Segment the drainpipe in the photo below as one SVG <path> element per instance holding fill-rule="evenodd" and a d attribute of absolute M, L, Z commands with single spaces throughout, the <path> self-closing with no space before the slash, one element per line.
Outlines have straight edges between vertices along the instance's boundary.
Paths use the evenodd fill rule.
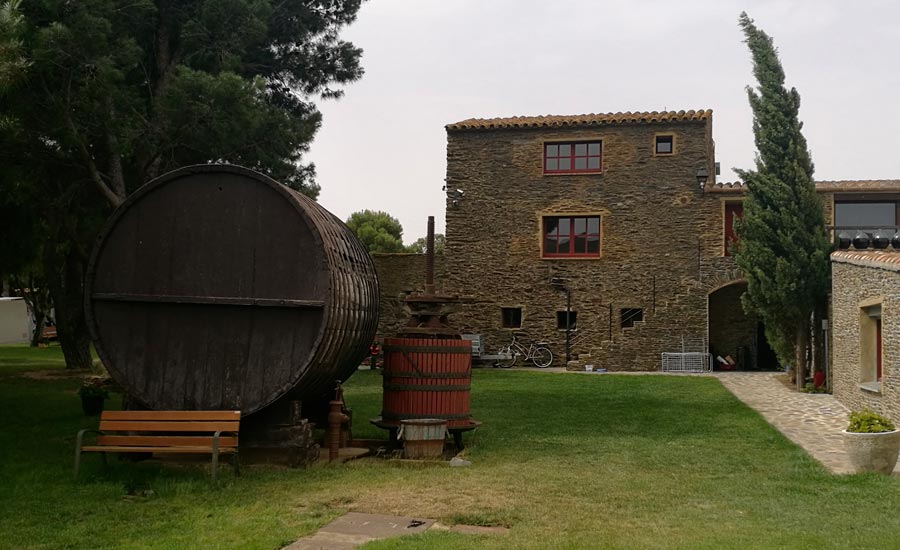
<path fill-rule="evenodd" d="M 566 294 L 566 316 L 565 335 L 566 341 L 565 345 L 566 367 L 571 359 L 571 289 L 564 278 L 552 277 L 550 283 L 555 290 L 564 291 Z"/>
<path fill-rule="evenodd" d="M 566 305 L 566 345 L 565 349 L 566 359 L 566 368 L 571 358 L 570 348 L 571 342 L 571 291 L 569 287 L 565 287 L 567 300 Z"/>
<path fill-rule="evenodd" d="M 833 391 L 831 376 L 829 356 L 829 319 L 822 319 L 823 348 L 823 363 L 826 379 L 825 385 L 828 390 Z"/>

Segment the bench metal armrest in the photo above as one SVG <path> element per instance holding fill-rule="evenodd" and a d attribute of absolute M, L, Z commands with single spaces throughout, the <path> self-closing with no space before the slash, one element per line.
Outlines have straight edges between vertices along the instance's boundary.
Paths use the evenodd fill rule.
<path fill-rule="evenodd" d="M 219 438 L 222 433 L 231 434 L 238 434 L 238 432 L 233 430 L 220 430 L 213 433 L 212 452 L 212 476 L 214 483 L 216 479 L 218 467 L 219 447 Z M 234 454 L 235 473 L 239 475 L 239 466 L 238 464 L 237 449 Z"/>
<path fill-rule="evenodd" d="M 76 442 L 76 449 L 79 453 L 83 445 L 83 439 L 85 434 L 90 433 L 94 433 L 100 435 L 106 435 L 104 431 L 93 429 L 82 429 L 77 433 Z"/>
<path fill-rule="evenodd" d="M 80 462 L 82 451 L 84 434 L 89 433 L 95 433 L 99 435 L 105 435 L 104 431 L 93 429 L 82 429 L 77 433 L 75 451 L 75 461 L 74 470 L 75 478 L 77 479 L 80 466 Z M 102 454 L 104 462 L 106 464 L 106 454 Z"/>

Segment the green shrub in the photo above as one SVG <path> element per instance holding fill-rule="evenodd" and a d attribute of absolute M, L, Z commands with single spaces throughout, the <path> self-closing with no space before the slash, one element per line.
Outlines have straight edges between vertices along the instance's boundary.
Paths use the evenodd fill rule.
<path fill-rule="evenodd" d="M 109 398 L 109 392 L 107 388 L 109 381 L 107 378 L 97 376 L 93 376 L 86 379 L 81 387 L 78 391 L 78 395 L 85 398 L 100 397 L 104 399 Z"/>
<path fill-rule="evenodd" d="M 801 390 L 803 393 L 822 394 L 830 393 L 828 389 L 824 386 L 819 387 L 815 388 L 812 382 L 807 382 L 803 390 Z"/>
<path fill-rule="evenodd" d="M 850 423 L 847 429 L 848 432 L 861 433 L 878 433 L 889 432 L 895 430 L 894 424 L 888 419 L 880 415 L 869 409 L 864 409 L 861 411 L 854 411 L 850 413 Z"/>

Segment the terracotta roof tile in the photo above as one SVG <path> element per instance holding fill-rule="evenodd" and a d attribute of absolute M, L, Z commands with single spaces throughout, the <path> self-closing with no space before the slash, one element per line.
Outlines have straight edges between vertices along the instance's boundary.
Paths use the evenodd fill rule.
<path fill-rule="evenodd" d="M 713 185 L 706 188 L 706 192 L 719 193 L 744 193 L 746 190 L 744 183 L 740 181 L 736 181 L 732 182 L 717 182 Z"/>
<path fill-rule="evenodd" d="M 892 179 L 890 180 L 854 180 L 832 181 L 816 181 L 816 187 L 817 191 L 824 192 L 840 192 L 863 191 L 900 191 L 900 179 Z"/>
<path fill-rule="evenodd" d="M 639 124 L 690 121 L 704 121 L 710 119 L 713 110 L 683 111 L 607 113 L 603 114 L 525 116 L 485 119 L 479 119 L 473 118 L 446 125 L 446 130 L 483 130 L 517 128 L 555 127 L 593 125 L 630 124 Z"/>
<path fill-rule="evenodd" d="M 864 250 L 840 250 L 832 253 L 831 258 L 832 262 L 845 263 L 867 267 L 872 267 L 885 269 L 893 271 L 900 271 L 900 251 Z"/>
<path fill-rule="evenodd" d="M 831 181 L 819 181 L 815 182 L 817 192 L 849 192 L 872 191 L 887 191 L 900 192 L 900 180 L 896 179 L 890 180 L 853 180 Z M 707 192 L 716 193 L 743 193 L 747 190 L 743 182 L 737 181 L 735 182 L 718 182 L 706 189 Z"/>

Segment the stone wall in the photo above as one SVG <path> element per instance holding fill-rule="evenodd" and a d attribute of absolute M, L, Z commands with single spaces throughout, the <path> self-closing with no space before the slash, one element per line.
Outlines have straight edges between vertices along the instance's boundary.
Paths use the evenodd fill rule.
<path fill-rule="evenodd" d="M 900 253 L 878 253 L 870 251 L 836 252 L 832 256 L 832 366 L 832 385 L 835 398 L 852 410 L 867 407 L 889 417 L 896 423 L 900 423 L 900 292 L 900 262 L 880 262 L 872 258 L 893 256 L 900 261 Z M 863 337 L 861 327 L 866 321 L 864 307 L 881 303 L 882 325 L 882 384 L 873 383 L 861 364 L 872 358 L 874 343 Z"/>
<path fill-rule="evenodd" d="M 721 278 L 736 277 L 732 258 L 723 256 L 724 196 L 701 191 L 695 176 L 701 166 L 714 174 L 710 120 L 553 128 L 448 131 L 447 186 L 465 191 L 461 199 L 447 204 L 447 289 L 452 293 L 475 295 L 476 301 L 463 309 L 460 323 L 483 335 L 486 350 L 492 351 L 509 340 L 511 330 L 501 327 L 501 307 L 522 308 L 522 330 L 532 337 L 549 342 L 556 358 L 564 356 L 565 331 L 557 329 L 557 312 L 565 310 L 566 295 L 550 286 L 551 277 L 565 278 L 571 290 L 572 309 L 577 312 L 577 328 L 572 347 L 574 353 L 592 353 L 592 363 L 613 370 L 658 370 L 661 352 L 681 350 L 681 337 L 703 338 L 707 337 L 707 294 Z M 546 259 L 541 257 L 542 215 L 601 215 L 601 255 L 590 259 Z M 602 174 L 543 175 L 542 167 L 544 141 L 603 139 Z M 676 155 L 653 156 L 654 134 L 674 134 Z M 621 308 L 643 308 L 644 321 L 624 330 L 619 325 Z"/>
<path fill-rule="evenodd" d="M 425 254 L 414 254 L 404 253 L 382 254 L 377 253 L 372 255 L 378 276 L 380 292 L 380 312 L 377 336 L 380 341 L 386 336 L 394 336 L 401 327 L 405 326 L 408 316 L 403 307 L 403 299 L 409 293 L 422 290 L 424 286 L 426 258 Z M 445 255 L 435 254 L 435 279 L 437 290 L 441 292 L 445 269 Z"/>

